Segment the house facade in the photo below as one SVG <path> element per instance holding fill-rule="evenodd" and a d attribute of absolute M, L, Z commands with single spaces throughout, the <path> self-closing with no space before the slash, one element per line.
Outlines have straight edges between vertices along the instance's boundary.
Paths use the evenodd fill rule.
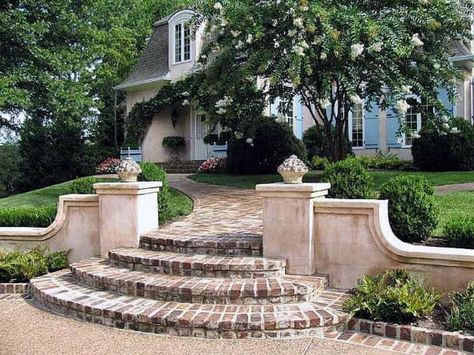
<path fill-rule="evenodd" d="M 128 114 L 136 103 L 152 99 L 165 84 L 179 80 L 198 69 L 197 65 L 205 40 L 203 23 L 192 35 L 189 22 L 196 13 L 189 9 L 184 9 L 156 22 L 152 34 L 144 51 L 135 68 L 126 80 L 114 89 L 126 91 L 126 110 Z M 198 110 L 191 105 L 165 109 L 155 115 L 142 143 L 142 160 L 164 163 L 176 155 L 162 146 L 163 137 L 172 136 L 182 136 L 187 144 L 179 153 L 179 159 L 194 161 L 204 160 L 213 155 L 213 147 L 204 143 L 204 137 L 210 132 L 206 122 L 206 113 Z M 350 114 L 349 135 L 355 154 L 395 153 L 404 159 L 410 159 L 412 138 L 398 135 L 399 121 L 394 109 L 380 110 L 375 103 L 371 103 L 369 111 L 362 105 L 355 106 Z M 462 69 L 465 75 L 464 80 L 457 84 L 458 99 L 454 105 L 449 102 L 446 92 L 439 90 L 440 99 L 454 116 L 461 116 L 472 121 L 473 109 L 473 78 L 474 56 L 469 48 L 459 44 L 454 46 L 451 61 Z M 301 139 L 305 130 L 315 124 L 307 109 L 301 102 L 299 96 L 295 96 L 291 103 L 277 99 L 267 105 L 264 114 L 283 118 L 291 127 L 296 137 Z M 411 108 L 406 117 L 407 125 L 415 132 L 420 131 L 423 120 L 423 112 L 416 112 Z M 413 97 L 406 100 L 419 100 Z"/>

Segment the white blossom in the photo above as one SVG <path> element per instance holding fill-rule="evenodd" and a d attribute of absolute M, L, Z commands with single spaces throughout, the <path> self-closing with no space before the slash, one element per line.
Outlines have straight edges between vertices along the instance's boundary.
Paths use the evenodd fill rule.
<path fill-rule="evenodd" d="M 441 121 L 445 123 L 449 122 L 449 120 L 448 116 L 444 115 L 441 117 Z"/>
<path fill-rule="evenodd" d="M 460 131 L 457 127 L 453 127 L 450 131 L 450 133 L 455 134 L 461 133 L 460 132 Z"/>
<path fill-rule="evenodd" d="M 233 99 L 227 96 L 224 96 L 224 98 L 220 100 L 215 103 L 215 108 L 224 108 L 232 104 L 233 100 Z"/>
<path fill-rule="evenodd" d="M 304 27 L 304 22 L 302 18 L 300 17 L 298 18 L 296 18 L 293 20 L 293 24 L 298 28 L 303 29 Z"/>
<path fill-rule="evenodd" d="M 410 95 L 412 92 L 412 86 L 408 85 L 402 85 L 402 89 L 401 87 L 403 93 L 407 95 Z"/>
<path fill-rule="evenodd" d="M 423 46 L 424 44 L 424 42 L 419 38 L 419 34 L 417 33 L 413 34 L 413 35 L 411 39 L 411 42 L 414 46 L 419 47 Z"/>
<path fill-rule="evenodd" d="M 290 29 L 288 32 L 288 36 L 290 37 L 294 37 L 296 35 L 297 31 L 293 29 Z"/>
<path fill-rule="evenodd" d="M 274 44 L 274 48 L 279 48 L 280 46 L 279 42 L 277 41 L 275 41 Z"/>
<path fill-rule="evenodd" d="M 362 104 L 363 102 L 363 100 L 359 95 L 355 94 L 353 95 L 351 95 L 350 98 L 351 102 L 353 102 L 355 104 Z"/>
<path fill-rule="evenodd" d="M 359 44 L 355 44 L 351 46 L 351 58 L 354 59 L 361 55 L 364 49 L 364 45 L 360 43 Z"/>
<path fill-rule="evenodd" d="M 383 43 L 381 42 L 377 42 L 373 44 L 369 47 L 370 52 L 371 51 L 376 52 L 381 52 L 383 48 Z"/>
<path fill-rule="evenodd" d="M 286 121 L 284 115 L 280 113 L 278 113 L 276 120 L 276 122 L 280 123 L 284 123 Z"/>
<path fill-rule="evenodd" d="M 327 58 L 327 53 L 323 52 L 320 54 L 320 59 L 322 60 L 326 60 Z"/>
<path fill-rule="evenodd" d="M 254 43 L 253 42 L 254 38 L 252 34 L 248 34 L 246 41 L 248 44 Z"/>
<path fill-rule="evenodd" d="M 230 31 L 233 37 L 235 38 L 239 36 L 241 32 L 237 30 L 232 30 Z"/>
<path fill-rule="evenodd" d="M 243 133 L 236 131 L 234 134 L 237 139 L 242 139 L 243 137 Z"/>
<path fill-rule="evenodd" d="M 223 107 L 219 108 L 216 112 L 217 114 L 222 115 L 226 113 L 228 111 L 224 108 Z"/>
<path fill-rule="evenodd" d="M 303 6 L 300 6 L 300 10 L 304 12 L 308 11 L 309 9 L 309 7 L 305 5 L 301 5 Z"/>
<path fill-rule="evenodd" d="M 435 70 L 436 69 L 437 70 L 441 68 L 439 67 L 441 67 L 439 63 L 435 63 L 433 66 Z"/>
<path fill-rule="evenodd" d="M 187 99 L 185 99 L 184 101 L 183 99 L 182 106 L 186 106 L 190 105 L 190 101 Z"/>
<path fill-rule="evenodd" d="M 330 104 L 331 104 L 329 99 L 328 98 L 324 98 L 319 100 L 319 104 L 324 108 L 326 108 L 330 106 Z"/>
<path fill-rule="evenodd" d="M 447 130 L 450 128 L 449 124 L 445 122 L 445 123 L 442 124 L 442 127 Z"/>
<path fill-rule="evenodd" d="M 182 96 L 185 97 L 189 97 L 190 96 L 189 92 L 186 91 L 182 93 Z"/>
<path fill-rule="evenodd" d="M 246 141 L 246 143 L 252 146 L 253 146 L 253 139 L 251 138 L 247 138 Z"/>
<path fill-rule="evenodd" d="M 216 2 L 213 7 L 214 7 L 215 10 L 221 11 L 223 8 L 222 4 L 220 2 Z"/>
<path fill-rule="evenodd" d="M 199 57 L 201 57 L 201 59 L 206 59 L 207 57 L 207 55 L 203 54 Z"/>
<path fill-rule="evenodd" d="M 421 137 L 418 133 L 414 133 L 410 136 L 412 136 L 412 138 L 417 139 Z"/>
<path fill-rule="evenodd" d="M 396 108 L 397 112 L 401 114 L 401 115 L 405 115 L 408 110 L 411 106 L 408 104 L 406 100 L 398 100 L 396 104 Z"/>
<path fill-rule="evenodd" d="M 235 46 L 236 49 L 239 50 L 245 47 L 244 41 L 243 43 L 240 39 L 237 44 Z"/>
<path fill-rule="evenodd" d="M 272 22 L 273 27 L 276 27 L 278 24 L 278 20 L 277 19 L 273 19 Z"/>

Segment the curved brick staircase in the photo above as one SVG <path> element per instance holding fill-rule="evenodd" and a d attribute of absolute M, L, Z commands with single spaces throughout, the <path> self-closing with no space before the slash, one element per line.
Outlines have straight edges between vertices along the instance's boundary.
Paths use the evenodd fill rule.
<path fill-rule="evenodd" d="M 46 275 L 32 280 L 32 292 L 35 299 L 43 306 L 57 313 L 78 319 L 114 327 L 157 333 L 215 338 L 280 337 L 304 335 L 318 335 L 327 330 L 344 328 L 347 318 L 340 310 L 345 294 L 325 290 L 326 279 L 317 277 L 298 277 L 285 275 L 285 260 L 261 258 L 262 243 L 261 236 L 245 233 L 198 237 L 173 235 L 158 231 L 142 236 L 139 249 L 122 248 L 110 251 L 108 260 L 94 258 L 70 265 L 70 269 Z"/>

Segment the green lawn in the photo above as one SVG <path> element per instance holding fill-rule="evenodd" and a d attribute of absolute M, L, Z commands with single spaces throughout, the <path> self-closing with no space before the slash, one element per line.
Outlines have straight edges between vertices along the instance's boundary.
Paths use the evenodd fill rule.
<path fill-rule="evenodd" d="M 277 182 L 282 181 L 280 175 L 276 174 L 262 175 L 240 175 L 218 174 L 211 174 L 198 173 L 189 177 L 195 181 L 211 184 L 229 186 L 250 189 L 254 189 L 256 184 Z M 470 182 L 474 182 L 474 171 L 454 172 L 434 172 L 378 171 L 370 171 L 371 175 L 374 177 L 377 189 L 386 181 L 392 177 L 399 175 L 403 175 L 412 174 L 425 176 L 429 181 L 435 185 L 443 185 Z M 305 177 L 305 182 L 318 182 L 321 177 L 321 172 L 317 171 L 310 171 Z"/>
<path fill-rule="evenodd" d="M 0 208 L 19 207 L 42 207 L 54 205 L 57 205 L 59 196 L 69 194 L 71 193 L 71 187 L 72 181 L 67 182 L 24 193 L 11 196 L 4 198 L 0 198 Z M 177 190 L 170 188 L 171 198 L 170 203 L 171 217 L 184 216 L 190 214 L 193 209 L 193 201 L 186 195 Z M 116 179 L 98 179 L 98 182 L 106 182 L 117 181 Z"/>
<path fill-rule="evenodd" d="M 469 192 L 459 192 L 440 195 L 436 195 L 435 198 L 436 202 L 440 209 L 440 218 L 438 227 L 435 233 L 437 235 L 441 235 L 442 229 L 446 222 L 450 219 L 456 216 L 470 216 L 474 217 L 474 190 Z"/>

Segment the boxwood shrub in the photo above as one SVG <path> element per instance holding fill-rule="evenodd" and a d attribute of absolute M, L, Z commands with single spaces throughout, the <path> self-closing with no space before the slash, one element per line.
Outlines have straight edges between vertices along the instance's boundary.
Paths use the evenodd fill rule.
<path fill-rule="evenodd" d="M 0 209 L 0 227 L 48 227 L 55 220 L 57 208 L 54 204 L 50 206 L 40 207 L 9 207 Z"/>
<path fill-rule="evenodd" d="M 374 181 L 372 176 L 368 172 L 366 168 L 358 160 L 351 157 L 335 163 L 330 164 L 326 164 L 323 176 L 322 181 L 331 183 L 331 187 L 328 194 L 329 197 L 345 199 L 359 199 L 372 198 L 374 195 Z"/>
<path fill-rule="evenodd" d="M 474 249 L 474 217 L 466 216 L 458 216 L 460 217 L 455 217 L 449 220 L 443 229 L 443 233 L 448 242 L 448 246 L 453 247 L 461 248 Z"/>
<path fill-rule="evenodd" d="M 162 186 L 158 194 L 159 219 L 159 223 L 162 224 L 169 220 L 171 217 L 170 199 L 171 199 L 169 182 L 167 178 L 165 170 L 161 167 L 153 163 L 149 162 L 141 162 L 140 165 L 142 172 L 138 178 L 141 181 L 162 181 Z"/>
<path fill-rule="evenodd" d="M 74 180 L 71 184 L 71 192 L 74 194 L 95 194 L 95 189 L 94 191 L 93 185 L 99 181 L 97 178 L 91 177 L 84 177 Z"/>
<path fill-rule="evenodd" d="M 437 226 L 439 212 L 434 199 L 434 188 L 424 177 L 415 175 L 401 175 L 391 179 L 382 185 L 380 192 L 380 199 L 387 199 L 389 206 L 389 217 L 391 228 L 397 237 L 406 242 L 420 242 L 426 239 Z"/>
<path fill-rule="evenodd" d="M 357 317 L 380 321 L 402 323 L 407 323 L 427 316 L 431 314 L 438 303 L 440 298 L 439 295 L 432 290 L 425 288 L 423 280 L 418 278 L 404 270 L 390 270 L 374 276 L 365 276 L 363 279 L 359 280 L 355 289 L 351 291 L 351 296 L 343 305 L 344 310 L 353 314 Z"/>

